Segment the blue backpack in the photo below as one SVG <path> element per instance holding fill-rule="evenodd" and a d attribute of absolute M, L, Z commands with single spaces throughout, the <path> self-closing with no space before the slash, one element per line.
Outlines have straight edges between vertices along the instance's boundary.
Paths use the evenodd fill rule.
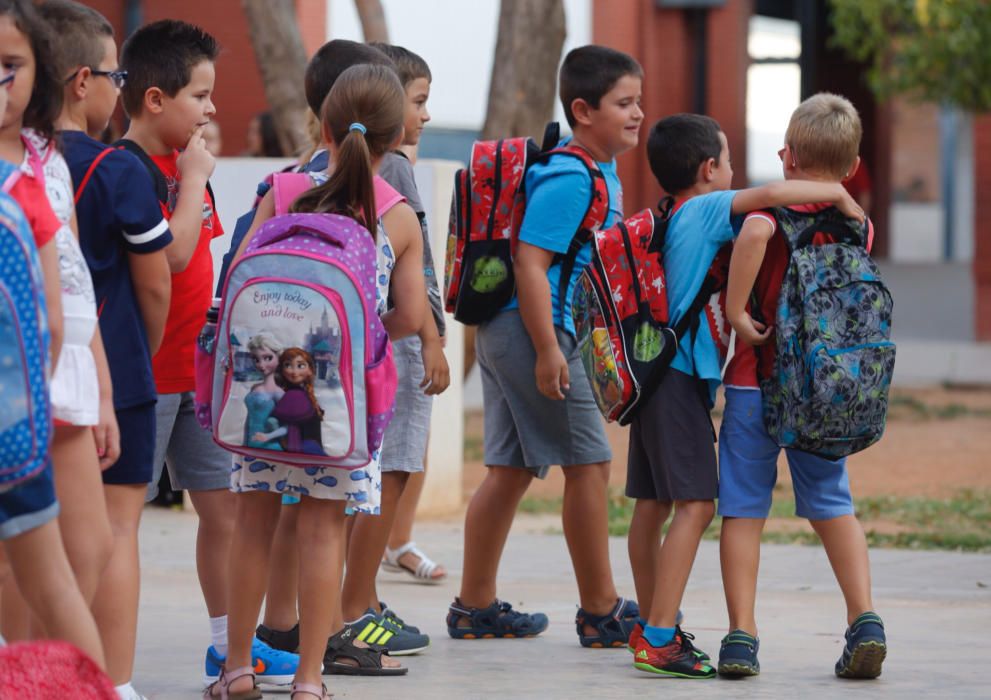
<path fill-rule="evenodd" d="M 893 299 L 867 249 L 868 227 L 847 219 L 835 208 L 808 214 L 783 208 L 774 210 L 790 254 L 774 321 L 776 352 L 771 374 L 761 379 L 764 419 L 769 435 L 780 445 L 835 459 L 863 450 L 877 441 L 884 431 L 889 389 L 895 362 L 895 346 L 890 339 Z"/>
<path fill-rule="evenodd" d="M 10 163 L 0 161 L 0 301 L 0 493 L 38 474 L 48 464 L 51 423 L 48 388 L 50 342 L 41 268 L 31 229 L 21 209 L 8 193 L 21 173 Z"/>

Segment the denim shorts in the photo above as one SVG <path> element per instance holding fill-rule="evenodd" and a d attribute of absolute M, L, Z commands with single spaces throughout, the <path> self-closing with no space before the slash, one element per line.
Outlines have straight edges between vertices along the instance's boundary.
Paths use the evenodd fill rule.
<path fill-rule="evenodd" d="M 478 327 L 476 342 L 477 359 L 482 378 L 484 417 L 484 457 L 486 465 L 523 467 L 543 479 L 551 465 L 571 466 L 600 463 L 611 459 L 611 450 L 605 435 L 603 419 L 598 409 L 578 351 L 575 337 L 556 327 L 558 343 L 569 365 L 570 387 L 564 400 L 552 400 L 541 394 L 536 385 L 535 374 L 536 352 L 517 310 L 503 312 Z"/>
<path fill-rule="evenodd" d="M 42 525 L 56 518 L 59 512 L 59 506 L 55 494 L 52 465 L 50 461 L 45 468 L 35 476 L 0 494 L 0 540 L 10 539 Z"/>
<path fill-rule="evenodd" d="M 781 449 L 769 436 L 763 422 L 761 394 L 760 390 L 726 387 L 726 404 L 719 436 L 719 491 L 718 514 L 725 517 L 764 519 L 770 512 L 772 493 L 777 477 L 777 460 Z M 797 450 L 785 449 L 793 484 L 797 516 L 813 520 L 825 520 L 855 513 L 844 458 L 833 461 Z"/>

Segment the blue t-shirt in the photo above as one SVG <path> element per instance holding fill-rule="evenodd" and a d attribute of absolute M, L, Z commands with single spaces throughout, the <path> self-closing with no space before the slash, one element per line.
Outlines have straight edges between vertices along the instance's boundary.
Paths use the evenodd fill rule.
<path fill-rule="evenodd" d="M 99 322 L 112 379 L 115 408 L 119 410 L 153 401 L 157 398 L 145 327 L 134 292 L 128 260 L 128 253 L 145 254 L 159 251 L 173 240 L 161 210 L 150 174 L 135 155 L 121 150 L 113 150 L 97 164 L 76 207 L 81 247 L 92 276 L 99 313 Z M 93 161 L 107 146 L 78 131 L 65 131 L 61 133 L 64 152 L 74 183 L 78 187 Z"/>
<path fill-rule="evenodd" d="M 529 169 L 526 176 L 527 205 L 519 235 L 520 241 L 557 253 L 565 254 L 588 208 L 592 191 L 592 179 L 585 165 L 576 157 L 560 155 L 551 157 L 546 163 L 536 164 Z M 579 251 L 568 286 L 563 315 L 559 289 L 561 266 L 559 261 L 553 262 L 547 272 L 551 295 L 554 324 L 574 336 L 575 330 L 571 309 L 571 302 L 578 277 L 591 260 L 591 245 L 587 244 Z M 604 227 L 608 227 L 623 217 L 622 188 L 616 170 L 616 162 L 597 163 L 605 178 L 609 197 L 608 212 Z M 515 295 L 505 309 L 518 309 L 518 301 Z"/>
<path fill-rule="evenodd" d="M 674 213 L 668 227 L 663 250 L 669 306 L 672 322 L 676 322 L 684 316 L 701 287 L 718 250 L 738 235 L 742 224 L 743 216 L 732 216 L 731 209 L 736 191 L 718 191 L 688 199 Z M 721 382 L 721 367 L 719 355 L 708 325 L 704 318 L 698 327 L 693 345 L 690 338 L 691 330 L 682 338 L 671 366 L 679 371 L 705 379 L 709 387 L 710 402 L 714 402 L 716 390 Z"/>

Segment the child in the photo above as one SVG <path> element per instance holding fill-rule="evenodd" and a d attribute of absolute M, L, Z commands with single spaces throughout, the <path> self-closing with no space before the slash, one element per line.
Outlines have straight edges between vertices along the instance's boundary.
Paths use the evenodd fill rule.
<path fill-rule="evenodd" d="M 483 382 L 486 478 L 473 497 L 466 514 L 463 576 L 460 595 L 451 606 L 446 623 L 453 638 L 534 636 L 547 629 L 547 615 L 521 613 L 495 597 L 498 564 L 517 506 L 534 477 L 543 478 L 553 463 L 562 465 L 566 482 L 562 520 L 582 603 L 575 622 L 580 644 L 598 648 L 623 645 L 638 614 L 637 604 L 617 596 L 609 563 L 606 496 L 611 455 L 605 432 L 578 353 L 570 302 L 577 278 L 592 253 L 583 245 L 566 288 L 566 298 L 559 298 L 560 264 L 555 256 L 566 253 L 586 211 L 593 183 L 586 166 L 575 157 L 557 156 L 530 169 L 526 176 L 527 204 L 514 263 L 518 295 L 500 314 L 477 328 L 477 351 Z M 639 105 L 643 70 L 630 55 L 592 44 L 569 52 L 560 69 L 560 98 L 574 135 L 571 144 L 587 152 L 597 163 L 609 191 L 607 226 L 622 217 L 622 196 L 614 157 L 636 146 L 643 115 Z"/>
<path fill-rule="evenodd" d="M 59 512 L 50 462 L 38 474 L 0 493 L 0 537 L 9 566 L 31 612 L 40 620 L 42 635 L 74 642 L 105 669 L 105 658 L 97 627 L 75 580 L 55 518 Z M 59 105 L 60 86 L 52 57 L 50 33 L 30 2 L 3 0 L 0 4 L 0 52 L 5 57 L 0 90 L 0 156 L 8 163 L 22 163 L 26 149 L 20 135 L 22 127 L 32 128 L 51 139 Z M 23 214 L 11 205 L 4 210 L 9 225 L 20 227 L 25 238 L 31 233 L 40 253 L 39 261 L 45 281 L 45 297 L 52 302 L 47 313 L 56 316 L 52 327 L 54 340 L 46 349 L 44 338 L 34 339 L 43 346 L 34 350 L 49 350 L 53 367 L 61 357 L 62 321 L 55 236 L 62 226 L 52 210 L 42 182 L 22 176 L 9 193 L 23 207 Z M 15 91 L 18 76 L 22 82 Z"/>
<path fill-rule="evenodd" d="M 395 149 L 383 158 L 381 176 L 407 198 L 419 219 L 423 246 L 423 269 L 431 311 L 425 318 L 419 335 L 397 341 L 393 347 L 398 376 L 395 413 L 402 418 L 391 423 L 383 439 L 382 459 L 383 481 L 383 504 L 380 518 L 357 515 L 349 542 L 348 558 L 342 596 L 344 619 L 358 631 L 360 639 L 369 639 L 379 625 L 391 630 L 411 629 L 391 610 L 387 613 L 377 594 L 375 578 L 386 550 L 391 529 L 410 479 L 418 473 L 422 476 L 432 405 L 432 395 L 442 392 L 449 382 L 449 373 L 440 338 L 443 328 L 443 317 L 423 209 L 416 187 L 411 162 Z M 405 91 L 403 146 L 415 146 L 429 117 L 425 105 L 429 92 L 429 69 L 423 59 L 405 49 L 382 44 L 376 46 L 392 60 Z M 417 559 L 411 548 L 406 546 L 405 553 L 415 559 L 423 578 L 431 579 L 437 567 L 424 557 Z M 397 648 L 401 637 L 388 647 L 393 655 L 414 653 L 416 647 Z"/>
<path fill-rule="evenodd" d="M 730 269 L 727 303 L 728 319 L 736 330 L 738 339 L 735 353 L 726 370 L 726 404 L 720 434 L 719 514 L 723 516 L 720 543 L 722 568 L 730 625 L 720 650 L 718 673 L 729 677 L 759 674 L 757 626 L 754 613 L 761 530 L 769 511 L 780 449 L 768 435 L 763 420 L 758 375 L 766 376 L 773 364 L 773 344 L 766 344 L 775 330 L 753 318 L 774 319 L 788 258 L 787 248 L 773 212 L 757 211 L 747 217 L 735 246 Z M 795 494 L 797 515 L 808 518 L 823 543 L 846 601 L 848 629 L 843 653 L 834 670 L 839 677 L 872 678 L 879 676 L 886 649 L 883 624 L 873 608 L 867 542 L 856 518 L 843 458 L 834 461 L 796 450 L 786 449 Z M 785 178 L 840 183 L 852 177 L 859 165 L 860 119 L 852 104 L 840 96 L 822 93 L 805 100 L 791 116 L 780 155 Z M 792 208 L 806 212 L 822 210 L 827 204 Z M 748 311 L 748 301 L 758 306 Z"/>
<path fill-rule="evenodd" d="M 195 418 L 193 357 L 196 340 L 211 301 L 213 268 L 209 245 L 212 238 L 223 234 L 207 183 L 216 161 L 206 149 L 202 131 L 216 111 L 211 99 L 215 78 L 214 62 L 220 49 L 215 39 L 197 26 L 173 20 L 162 20 L 138 29 L 122 46 L 122 65 L 129 77 L 122 91 L 123 105 L 131 120 L 125 139 L 133 144 L 155 181 L 166 185 L 161 208 L 175 240 L 165 249 L 172 275 L 172 295 L 162 344 L 152 363 L 157 390 L 155 451 L 148 500 L 154 498 L 163 463 L 167 463 L 173 488 L 187 490 L 200 520 L 197 537 L 197 568 L 210 620 L 212 645 L 206 650 L 206 667 L 225 655 L 227 570 L 225 564 L 233 522 L 234 502 L 226 487 L 229 479 L 229 454 L 214 443 Z M 257 643 L 255 653 L 265 669 L 262 681 L 282 685 L 290 680 L 296 660 Z"/>
<path fill-rule="evenodd" d="M 329 142 L 334 166 L 328 178 L 320 176 L 318 186 L 301 195 L 291 207 L 294 212 L 330 212 L 350 215 L 374 234 L 380 255 L 377 307 L 391 339 L 406 336 L 421 326 L 427 309 L 421 266 L 422 255 L 420 233 L 414 212 L 406 204 L 398 204 L 383 215 L 381 229 L 374 224 L 374 174 L 385 154 L 397 144 L 402 131 L 403 91 L 394 73 L 386 67 L 362 65 L 344 71 L 323 104 L 324 139 Z M 359 512 L 374 513 L 379 504 L 380 472 L 377 457 L 364 470 L 368 478 L 355 480 L 349 471 L 329 467 L 308 469 L 273 463 L 273 471 L 249 475 L 238 457 L 231 478 L 231 489 L 237 493 L 237 517 L 230 561 L 231 571 L 268 571 L 271 544 L 279 515 L 282 492 L 293 493 L 298 482 L 309 487 L 296 506 L 299 521 L 294 542 L 299 552 L 299 598 L 300 620 L 298 635 L 300 658 L 292 696 L 310 695 L 321 700 L 328 697 L 320 682 L 325 652 L 340 608 L 338 595 L 343 552 L 345 504 Z M 249 646 L 265 590 L 264 578 L 230 577 L 230 652 L 224 672 L 211 695 L 254 698 Z M 274 198 L 271 192 L 261 200 L 252 228 L 237 254 L 241 255 L 257 228 L 274 214 Z M 386 311 L 387 289 L 392 289 L 399 305 Z M 294 543 L 279 541 L 279 547 L 291 547 Z"/>
<path fill-rule="evenodd" d="M 434 562 L 419 549 L 412 540 L 413 521 L 425 478 L 425 457 L 433 400 L 420 388 L 424 378 L 420 349 L 421 341 L 416 337 L 402 340 L 394 346 L 400 380 L 397 395 L 397 410 L 408 416 L 409 420 L 393 424 L 387 433 L 383 451 L 383 470 L 391 470 L 393 463 L 400 469 L 410 472 L 400 498 L 385 551 L 384 567 L 407 573 L 416 581 L 424 583 L 439 583 L 447 577 L 446 568 Z M 422 132 L 430 117 L 426 107 L 432 79 L 429 66 L 420 56 L 402 47 L 379 43 L 373 45 L 392 59 L 406 92 L 403 148 L 415 152 Z M 444 314 L 435 272 L 424 208 L 419 195 L 410 159 L 402 149 L 398 149 L 384 159 L 381 176 L 407 198 L 420 220 L 424 246 L 424 270 L 433 322 L 442 340 L 445 330 Z M 373 582 L 371 602 L 372 611 L 382 611 Z"/>
<path fill-rule="evenodd" d="M 678 623 L 679 606 L 703 532 L 713 517 L 717 485 L 714 433 L 709 413 L 720 378 L 721 361 L 714 334 L 703 311 L 695 328 L 681 340 L 674 360 L 654 393 L 637 413 L 631 425 L 626 496 L 637 499 L 629 535 L 630 557 L 638 594 L 649 614 L 646 627 L 641 619 L 630 638 L 637 669 L 664 675 L 689 678 L 709 678 L 715 675 L 707 656 L 692 645 L 692 635 L 682 632 Z M 811 201 L 838 202 L 848 213 L 862 215 L 862 211 L 839 184 L 803 182 L 778 183 L 739 192 L 729 191 L 733 174 L 726 137 L 715 120 L 701 115 L 681 114 L 665 118 L 653 126 L 646 145 L 650 167 L 662 188 L 670 195 L 673 211 L 663 246 L 669 305 L 674 322 L 684 315 L 700 289 L 719 248 L 734 239 L 740 223 L 733 217 L 756 208 Z M 674 509 L 674 518 L 660 548 L 662 524 Z"/>

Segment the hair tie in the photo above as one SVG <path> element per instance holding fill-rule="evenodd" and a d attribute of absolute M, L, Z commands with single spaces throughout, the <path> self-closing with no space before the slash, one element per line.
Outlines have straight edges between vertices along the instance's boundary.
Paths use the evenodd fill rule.
<path fill-rule="evenodd" d="M 349 131 L 358 131 L 364 135 L 367 131 L 366 126 L 359 122 L 353 122 L 349 127 Z"/>

